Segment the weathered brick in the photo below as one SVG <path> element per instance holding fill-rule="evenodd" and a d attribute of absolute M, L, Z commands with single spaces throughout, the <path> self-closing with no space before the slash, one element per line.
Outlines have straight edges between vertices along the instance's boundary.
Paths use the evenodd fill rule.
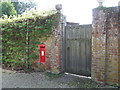
<path fill-rule="evenodd" d="M 110 84 L 120 85 L 120 82 L 118 82 L 120 78 L 119 79 L 120 71 L 120 62 L 119 64 L 120 58 L 120 41 L 119 36 L 120 32 L 118 19 L 120 16 L 118 14 L 120 13 L 119 10 L 120 8 L 116 7 L 111 7 L 103 10 L 98 9 L 94 9 L 93 12 L 93 23 L 92 40 L 92 78 L 97 81 L 105 83 Z M 97 66 L 97 70 L 96 68 Z"/>

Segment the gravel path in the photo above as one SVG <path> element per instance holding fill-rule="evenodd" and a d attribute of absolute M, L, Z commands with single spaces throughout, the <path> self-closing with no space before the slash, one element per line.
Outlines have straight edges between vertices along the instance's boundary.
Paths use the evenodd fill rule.
<path fill-rule="evenodd" d="M 56 82 L 48 80 L 45 75 L 45 73 L 38 72 L 34 73 L 18 73 L 11 71 L 13 72 L 9 71 L 3 71 L 2 76 L 2 88 L 73 88 L 71 85 L 71 87 L 67 85 L 59 83 L 58 81 L 56 84 Z"/>
<path fill-rule="evenodd" d="M 100 87 L 105 88 L 115 88 L 112 86 L 106 86 L 98 84 L 92 81 L 91 80 L 91 79 L 86 78 L 82 78 L 74 76 L 69 74 L 65 74 L 56 78 L 54 78 L 50 80 L 46 75 L 47 74 L 42 72 L 26 73 L 20 73 L 13 71 L 6 70 L 2 70 L 2 74 L 0 74 L 1 77 L 2 75 L 2 88 L 94 88 L 98 87 L 102 88 Z"/>

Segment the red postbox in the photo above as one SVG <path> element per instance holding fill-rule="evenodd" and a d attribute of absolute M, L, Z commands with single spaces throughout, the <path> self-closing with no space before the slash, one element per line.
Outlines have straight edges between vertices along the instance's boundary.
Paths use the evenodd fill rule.
<path fill-rule="evenodd" d="M 41 63 L 45 63 L 46 61 L 46 45 L 45 44 L 41 44 L 40 47 L 40 61 Z"/>

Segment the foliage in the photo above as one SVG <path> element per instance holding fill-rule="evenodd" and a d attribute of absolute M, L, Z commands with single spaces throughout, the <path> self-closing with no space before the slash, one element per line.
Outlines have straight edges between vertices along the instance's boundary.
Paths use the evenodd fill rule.
<path fill-rule="evenodd" d="M 50 80 L 50 81 L 63 76 L 64 74 L 63 73 L 55 74 L 51 72 L 46 72 L 45 74 L 47 79 Z"/>
<path fill-rule="evenodd" d="M 17 13 L 14 6 L 11 2 L 7 1 L 8 2 L 0 2 L 0 4 L 1 12 L 0 17 L 4 15 L 9 15 L 7 16 L 13 15 L 17 15 Z"/>
<path fill-rule="evenodd" d="M 14 5 L 15 9 L 17 12 L 17 14 L 21 14 L 27 10 L 29 10 L 35 7 L 36 5 L 36 3 L 30 1 L 30 0 L 27 2 L 19 1 L 17 0 L 16 2 L 12 2 Z"/>
<path fill-rule="evenodd" d="M 53 28 L 57 27 L 59 19 L 58 18 L 58 14 L 57 16 L 56 11 L 53 11 L 47 12 L 41 15 L 36 11 L 31 11 L 26 13 L 25 12 L 22 16 L 0 19 L 0 20 L 2 32 L 2 50 L 3 50 L 2 54 L 2 58 L 4 65 L 9 65 L 9 67 L 11 67 L 15 69 L 20 68 L 25 68 L 26 64 L 26 57 L 29 58 L 29 67 L 33 65 L 31 64 L 39 60 L 39 44 L 44 43 L 47 39 L 52 33 L 52 28 Z M 29 38 L 27 42 L 29 43 L 28 47 L 26 41 L 27 35 L 27 31 L 28 33 L 28 38 Z M 29 51 L 27 54 L 26 50 L 30 50 Z"/>

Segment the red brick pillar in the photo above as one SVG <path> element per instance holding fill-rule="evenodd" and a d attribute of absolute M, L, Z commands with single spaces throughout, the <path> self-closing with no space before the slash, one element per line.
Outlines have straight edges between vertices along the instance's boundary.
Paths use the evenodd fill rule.
<path fill-rule="evenodd" d="M 112 7 L 108 8 L 97 8 L 93 10 L 93 21 L 92 42 L 92 79 L 99 82 L 115 85 L 119 85 L 119 74 L 118 76 L 120 69 L 119 70 L 120 62 L 119 64 L 120 57 L 120 43 L 119 45 L 120 37 L 120 30 L 118 26 L 119 26 L 118 17 L 119 19 L 119 8 L 117 7 Z"/>
<path fill-rule="evenodd" d="M 91 74 L 92 72 L 92 77 L 95 81 L 104 82 L 105 80 L 105 62 L 106 54 L 105 56 L 106 50 L 106 32 L 105 28 L 106 20 L 106 15 L 105 10 L 94 9 L 93 12 L 93 22 L 92 27 L 93 25 L 92 38 L 92 67 Z"/>

